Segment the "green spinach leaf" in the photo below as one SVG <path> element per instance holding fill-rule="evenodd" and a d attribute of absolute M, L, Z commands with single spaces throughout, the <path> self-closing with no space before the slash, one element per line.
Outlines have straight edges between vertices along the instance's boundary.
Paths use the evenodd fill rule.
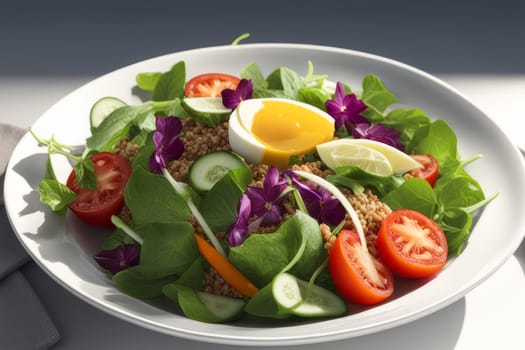
<path fill-rule="evenodd" d="M 237 217 L 237 208 L 241 196 L 245 191 L 252 178 L 251 170 L 247 167 L 232 169 L 215 184 L 210 191 L 205 194 L 199 206 L 199 210 L 214 233 L 226 231 L 228 227 L 234 223 Z"/>
<path fill-rule="evenodd" d="M 210 311 L 199 297 L 196 291 L 189 287 L 176 283 L 172 283 L 163 287 L 163 293 L 170 299 L 176 302 L 180 307 L 185 315 L 186 316 L 191 319 L 209 323 L 214 323 L 222 321 L 222 320 Z"/>
<path fill-rule="evenodd" d="M 87 145 L 90 150 L 105 151 L 112 151 L 115 145 L 119 142 L 126 136 L 127 136 L 130 128 L 139 111 L 137 107 L 129 106 L 125 106 L 115 110 L 105 119 L 101 123 L 96 129 L 94 129 L 91 137 L 87 139 Z"/>
<path fill-rule="evenodd" d="M 241 71 L 240 76 L 242 79 L 246 79 L 251 80 L 254 90 L 265 89 L 269 86 L 261 71 L 259 66 L 255 63 L 251 63 L 243 68 Z"/>
<path fill-rule="evenodd" d="M 380 122 L 383 125 L 398 130 L 400 133 L 400 142 L 404 145 L 408 145 L 411 141 L 417 129 L 430 124 L 430 119 L 421 109 L 395 109 L 388 113 Z"/>
<path fill-rule="evenodd" d="M 363 114 L 363 115 L 372 122 L 377 122 L 383 120 L 383 114 L 390 105 L 397 102 L 397 98 L 387 89 L 379 77 L 371 74 L 364 77 L 362 84 L 363 91 L 362 89 L 361 99 L 368 107 Z"/>
<path fill-rule="evenodd" d="M 89 151 L 83 155 L 81 160 L 74 165 L 75 177 L 78 185 L 82 188 L 90 190 L 95 190 L 98 186 L 97 179 L 94 172 L 94 164 L 91 160 L 90 157 L 96 153 L 96 151 Z"/>
<path fill-rule="evenodd" d="M 304 279 L 309 279 L 314 270 L 319 266 L 326 256 L 317 221 L 305 214 L 298 212 L 285 222 L 273 233 L 253 234 L 241 245 L 230 249 L 229 257 L 231 262 L 256 285 L 260 287 L 266 285 L 272 281 L 273 277 L 283 270 L 295 256 L 303 240 L 306 240 L 306 248 L 301 258 L 292 268 L 290 272 Z"/>
<path fill-rule="evenodd" d="M 174 222 L 172 223 L 152 223 L 145 225 L 137 225 L 135 229 L 143 238 L 140 259 L 140 264 L 156 270 L 158 276 L 177 275 L 182 275 L 199 255 L 196 243 L 193 234 L 192 226 L 187 222 Z"/>
<path fill-rule="evenodd" d="M 290 317 L 292 315 L 291 312 L 287 312 L 278 306 L 273 295 L 272 287 L 272 283 L 269 283 L 258 291 L 247 303 L 244 310 L 249 314 L 260 317 L 281 319 Z"/>
<path fill-rule="evenodd" d="M 186 81 L 186 70 L 184 61 L 180 61 L 173 66 L 168 72 L 164 73 L 159 77 L 152 94 L 152 101 L 163 101 L 172 100 L 176 98 L 180 98 L 184 96 L 184 89 Z"/>
<path fill-rule="evenodd" d="M 190 212 L 185 200 L 175 192 L 165 177 L 154 174 L 141 167 L 135 167 L 133 172 L 127 183 L 124 193 L 125 202 L 132 214 L 133 222 L 137 225 L 158 222 L 165 223 L 176 222 L 186 220 Z"/>
<path fill-rule="evenodd" d="M 64 216 L 66 214 L 67 206 L 71 203 L 78 198 L 78 195 L 66 186 L 56 180 L 52 179 L 48 179 L 44 178 L 39 185 L 39 194 L 41 202 L 48 205 L 53 211 L 59 214 Z"/>
<path fill-rule="evenodd" d="M 425 180 L 418 178 L 412 178 L 405 181 L 401 186 L 385 195 L 382 199 L 385 203 L 389 205 L 392 210 L 403 208 L 416 210 L 431 218 L 435 216 L 438 211 L 438 206 L 436 196 L 431 186 Z"/>
<path fill-rule="evenodd" d="M 307 103 L 316 107 L 324 111 L 325 111 L 325 105 L 327 100 L 331 99 L 331 95 L 319 88 L 305 87 L 299 89 L 297 93 L 297 100 Z"/>
<path fill-rule="evenodd" d="M 407 153 L 424 153 L 433 155 L 438 161 L 440 165 L 447 162 L 451 159 L 459 159 L 457 148 L 457 136 L 447 123 L 443 120 L 438 120 L 417 129 L 411 142 L 407 147 Z"/>
<path fill-rule="evenodd" d="M 400 186 L 405 181 L 402 177 L 397 175 L 387 176 L 380 176 L 373 174 L 367 172 L 358 167 L 352 166 L 343 166 L 335 169 L 335 175 L 331 175 L 327 176 L 327 180 L 339 186 L 342 186 L 351 189 L 354 193 L 358 194 L 363 192 L 365 187 L 372 188 L 378 195 L 383 196 Z"/>
<path fill-rule="evenodd" d="M 137 86 L 141 89 L 145 91 L 154 91 L 154 90 L 158 83 L 158 82 L 163 74 L 159 72 L 146 72 L 144 73 L 140 73 L 136 75 L 136 80 Z"/>
<path fill-rule="evenodd" d="M 267 78 L 268 88 L 274 90 L 279 90 L 283 91 L 284 95 L 291 99 L 295 99 L 299 90 L 305 86 L 302 78 L 294 71 L 288 68 L 284 67 L 280 67 L 272 72 Z"/>
<path fill-rule="evenodd" d="M 166 276 L 161 272 L 159 272 L 156 268 L 142 265 L 137 265 L 121 271 L 114 275 L 112 279 L 118 289 L 124 293 L 139 299 L 150 299 L 158 297 L 162 295 L 163 287 L 167 284 L 176 280 L 178 276 L 174 275 Z"/>
<path fill-rule="evenodd" d="M 101 244 L 101 248 L 104 250 L 111 250 L 116 248 L 121 245 L 132 244 L 136 242 L 127 234 L 120 228 L 116 228 L 113 232 L 104 239 Z"/>

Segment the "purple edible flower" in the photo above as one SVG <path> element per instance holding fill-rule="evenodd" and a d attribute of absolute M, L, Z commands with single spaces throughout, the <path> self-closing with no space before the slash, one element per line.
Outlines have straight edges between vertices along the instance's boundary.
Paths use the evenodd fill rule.
<path fill-rule="evenodd" d="M 251 203 L 247 195 L 243 194 L 240 199 L 238 213 L 236 221 L 230 229 L 228 235 L 228 239 L 230 246 L 239 246 L 246 239 L 249 234 L 249 220 L 251 212 Z"/>
<path fill-rule="evenodd" d="M 292 184 L 298 191 L 309 215 L 317 220 L 319 224 L 324 223 L 331 225 L 338 225 L 345 217 L 346 213 L 340 202 L 326 189 L 310 182 L 304 183 L 298 180 L 297 177 L 293 171 L 289 171 L 286 175 L 291 179 Z"/>
<path fill-rule="evenodd" d="M 340 202 L 332 196 L 331 192 L 319 186 L 314 192 L 317 196 L 308 200 L 303 199 L 308 210 L 310 216 L 316 218 L 319 223 L 325 223 L 331 225 L 338 225 L 345 217 L 346 213 Z"/>
<path fill-rule="evenodd" d="M 238 106 L 241 101 L 252 98 L 253 90 L 253 85 L 251 81 L 246 79 L 241 79 L 236 89 L 235 90 L 231 89 L 224 89 L 221 93 L 223 105 L 228 108 L 234 109 Z"/>
<path fill-rule="evenodd" d="M 179 136 L 179 135 L 182 130 L 182 123 L 180 119 L 174 116 L 164 117 L 156 116 L 156 130 L 153 134 L 153 141 L 155 146 L 155 150 L 150 158 L 149 163 L 150 170 L 155 173 L 161 173 L 167 166 L 167 161 L 178 159 L 184 151 L 184 146 Z"/>
<path fill-rule="evenodd" d="M 375 124 L 371 126 L 368 124 L 363 123 L 357 125 L 353 131 L 352 129 L 352 134 L 355 138 L 359 138 L 372 140 L 384 143 L 396 148 L 404 152 L 404 146 L 399 142 L 400 132 L 395 129 L 389 128 L 381 124 Z"/>
<path fill-rule="evenodd" d="M 363 117 L 360 113 L 367 109 L 367 107 L 365 103 L 357 98 L 355 94 L 352 93 L 345 96 L 345 90 L 344 86 L 341 82 L 337 82 L 334 98 L 335 99 L 326 101 L 325 106 L 327 111 L 335 120 L 335 129 L 337 130 L 344 125 L 349 133 L 357 124 L 364 123 L 369 123 L 367 119 Z"/>
<path fill-rule="evenodd" d="M 240 197 L 237 219 L 228 231 L 228 239 L 231 246 L 239 246 L 258 226 L 269 226 L 279 224 L 281 220 L 281 205 L 284 199 L 283 193 L 289 186 L 286 180 L 279 174 L 279 170 L 275 167 L 271 167 L 263 181 L 263 188 L 257 187 L 249 186 L 244 194 Z"/>
<path fill-rule="evenodd" d="M 137 265 L 139 262 L 140 251 L 138 246 L 134 244 L 126 244 L 117 247 L 111 250 L 103 250 L 94 256 L 94 260 L 104 269 L 114 274 L 131 267 Z"/>
<path fill-rule="evenodd" d="M 279 171 L 276 167 L 272 167 L 266 175 L 263 181 L 263 188 L 249 186 L 246 191 L 246 192 L 251 202 L 252 210 L 252 214 L 261 219 L 260 225 L 264 226 L 268 226 L 280 223 L 281 212 L 280 205 L 282 202 L 281 194 L 288 186 L 287 182 L 280 176 Z"/>

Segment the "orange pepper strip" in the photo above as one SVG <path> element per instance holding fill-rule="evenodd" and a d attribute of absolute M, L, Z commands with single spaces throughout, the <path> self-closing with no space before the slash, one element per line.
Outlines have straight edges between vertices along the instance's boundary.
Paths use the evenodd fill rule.
<path fill-rule="evenodd" d="M 194 234 L 198 248 L 201 254 L 208 262 L 231 286 L 233 288 L 241 294 L 246 296 L 251 297 L 258 292 L 258 288 L 254 285 L 233 265 L 211 245 L 205 240 L 197 234 Z"/>

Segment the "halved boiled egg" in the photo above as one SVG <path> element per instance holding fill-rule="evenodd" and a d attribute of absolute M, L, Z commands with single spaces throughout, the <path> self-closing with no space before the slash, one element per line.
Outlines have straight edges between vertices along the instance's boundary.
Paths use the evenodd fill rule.
<path fill-rule="evenodd" d="M 333 139 L 335 129 L 334 120 L 329 114 L 311 105 L 293 100 L 278 98 L 263 98 L 242 101 L 232 113 L 229 120 L 229 142 L 233 151 L 241 155 L 249 162 L 259 164 L 266 164 L 276 166 L 281 170 L 287 168 L 291 156 L 304 154 L 314 150 L 317 145 Z"/>

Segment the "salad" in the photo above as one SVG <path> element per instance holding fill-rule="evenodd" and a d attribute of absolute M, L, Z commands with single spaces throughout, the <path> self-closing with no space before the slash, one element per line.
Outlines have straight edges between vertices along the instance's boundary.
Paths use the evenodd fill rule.
<path fill-rule="evenodd" d="M 266 318 L 333 317 L 347 314 L 354 304 L 373 305 L 387 301 L 400 278 L 431 278 L 444 267 L 449 257 L 462 253 L 474 222 L 473 215 L 496 196 L 486 197 L 479 184 L 464 168 L 479 156 L 463 161 L 458 152 L 456 134 L 444 120 L 433 120 L 420 109 L 396 108 L 396 97 L 375 74 L 364 76 L 361 87 L 353 87 L 314 73 L 311 61 L 304 76 L 286 67 L 278 67 L 265 77 L 257 63 L 248 64 L 237 76 L 221 73 L 205 73 L 187 79 L 185 62 L 180 61 L 167 72 L 147 72 L 136 75 L 137 87 L 150 97 L 140 105 L 130 105 L 115 97 L 105 97 L 95 102 L 90 112 L 91 135 L 80 153 L 54 139 L 32 135 L 50 151 L 45 175 L 39 186 L 40 200 L 61 216 L 69 210 L 89 225 L 113 228 L 93 259 L 121 291 L 139 299 L 166 298 L 174 302 L 187 317 L 206 322 L 229 322 L 247 315 Z M 50 159 L 53 154 L 65 155 L 76 163 L 65 184 L 58 182 Z"/>

